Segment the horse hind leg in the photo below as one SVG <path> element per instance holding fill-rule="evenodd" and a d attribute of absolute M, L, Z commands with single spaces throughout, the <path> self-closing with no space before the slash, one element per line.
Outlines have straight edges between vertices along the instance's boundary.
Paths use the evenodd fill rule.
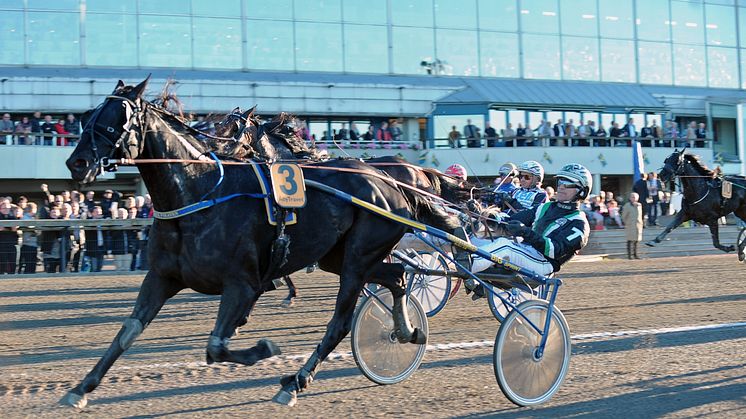
<path fill-rule="evenodd" d="M 282 307 L 287 308 L 293 306 L 296 298 L 297 298 L 297 289 L 295 285 L 290 276 L 284 276 L 283 279 L 288 288 L 288 294 L 281 304 Z"/>
<path fill-rule="evenodd" d="M 60 400 L 61 404 L 83 409 L 87 403 L 86 395 L 96 389 L 104 376 L 114 363 L 130 346 L 155 317 L 167 300 L 179 292 L 184 287 L 174 281 L 163 279 L 151 270 L 146 276 L 140 289 L 132 314 L 123 323 L 122 327 L 104 355 L 79 384 L 71 390 Z"/>
<path fill-rule="evenodd" d="M 710 230 L 713 243 L 714 247 L 724 252 L 732 252 L 735 250 L 735 246 L 733 245 L 724 246 L 720 244 L 719 239 L 719 232 L 718 219 L 715 220 L 707 224 Z"/>
<path fill-rule="evenodd" d="M 224 286 L 215 327 L 209 338 L 206 354 L 206 362 L 210 364 L 217 362 L 233 362 L 250 366 L 261 360 L 281 353 L 280 349 L 270 339 L 262 339 L 253 347 L 248 349 L 231 351 L 228 347 L 232 336 L 238 326 L 245 324 L 256 302 L 261 295 L 246 283 L 237 281 Z"/>
<path fill-rule="evenodd" d="M 412 327 L 408 315 L 406 289 L 406 285 L 404 281 L 404 267 L 399 263 L 390 263 L 380 262 L 371 269 L 369 281 L 386 287 L 392 294 L 394 303 L 393 310 L 393 316 L 395 327 L 395 335 L 400 343 L 405 343 L 426 344 L 427 337 L 421 330 Z"/>

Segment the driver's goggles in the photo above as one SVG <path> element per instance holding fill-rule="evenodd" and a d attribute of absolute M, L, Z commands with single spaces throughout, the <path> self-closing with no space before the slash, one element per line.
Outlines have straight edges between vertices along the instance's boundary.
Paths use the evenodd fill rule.
<path fill-rule="evenodd" d="M 566 179 L 558 178 L 557 183 L 558 187 L 562 186 L 566 188 L 578 188 L 578 185 L 571 181 Z"/>

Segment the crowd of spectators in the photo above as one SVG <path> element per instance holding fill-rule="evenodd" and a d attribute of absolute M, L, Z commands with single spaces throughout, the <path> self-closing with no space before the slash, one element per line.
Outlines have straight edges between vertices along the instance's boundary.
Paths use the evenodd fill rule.
<path fill-rule="evenodd" d="M 100 272 L 106 258 L 113 260 L 116 271 L 148 270 L 146 246 L 150 227 L 125 230 L 100 227 L 75 227 L 57 230 L 10 227 L 0 227 L 0 273 L 9 274 L 19 273 L 30 274 L 37 272 L 38 265 L 42 264 L 44 272 L 51 273 L 65 271 L 77 272 L 82 271 Z M 65 191 L 54 195 L 44 183 L 41 188 L 45 197 L 41 203 L 30 202 L 24 195 L 15 200 L 11 197 L 0 197 L 0 220 L 58 219 L 63 220 L 88 219 L 119 219 L 152 218 L 153 208 L 149 195 L 124 197 L 118 191 L 106 190 L 99 200 L 93 191 Z M 60 266 L 64 259 L 66 266 Z"/>
<path fill-rule="evenodd" d="M 19 116 L 15 122 L 9 113 L 4 113 L 0 122 L 0 145 L 19 145 L 76 146 L 81 130 L 80 123 L 74 114 L 70 113 L 64 118 L 53 119 L 52 115 L 43 115 L 38 111 L 29 116 Z"/>
<path fill-rule="evenodd" d="M 655 120 L 639 129 L 633 118 L 629 118 L 621 128 L 619 122 L 613 122 L 610 127 L 606 127 L 600 122 L 597 126 L 594 120 L 585 120 L 576 125 L 573 119 L 566 121 L 559 119 L 553 124 L 549 121 L 541 120 L 538 127 L 532 128 L 528 123 L 524 125 L 520 123 L 514 128 L 512 123 L 508 123 L 498 132 L 489 122 L 485 122 L 484 132 L 469 119 L 461 131 L 454 125 L 448 135 L 448 145 L 453 148 L 505 147 L 510 146 L 526 147 L 547 145 L 552 146 L 585 146 L 604 147 L 609 146 L 630 147 L 633 140 L 638 140 L 643 147 L 705 147 L 708 136 L 705 123 L 693 121 L 684 129 L 680 129 L 676 121 L 667 121 L 662 128 Z M 543 141 L 548 138 L 548 144 Z"/>

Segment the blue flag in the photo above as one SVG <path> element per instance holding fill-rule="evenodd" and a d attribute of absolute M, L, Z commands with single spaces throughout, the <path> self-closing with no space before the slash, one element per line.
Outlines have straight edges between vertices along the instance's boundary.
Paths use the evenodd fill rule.
<path fill-rule="evenodd" d="M 642 150 L 640 142 L 634 139 L 632 148 L 633 152 L 633 182 L 636 182 L 641 179 L 642 175 L 644 172 L 644 164 Z"/>

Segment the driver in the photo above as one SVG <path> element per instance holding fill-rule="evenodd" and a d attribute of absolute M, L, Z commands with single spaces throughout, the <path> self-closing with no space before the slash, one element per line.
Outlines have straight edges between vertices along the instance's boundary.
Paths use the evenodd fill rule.
<path fill-rule="evenodd" d="M 446 175 L 452 176 L 463 181 L 466 181 L 468 176 L 466 170 L 463 165 L 457 164 L 453 164 L 444 171 Z"/>
<path fill-rule="evenodd" d="M 515 189 L 510 194 L 497 190 L 498 199 L 505 205 L 504 210 L 506 214 L 512 215 L 525 209 L 534 209 L 547 200 L 546 192 L 540 186 L 544 176 L 544 169 L 542 165 L 536 161 L 530 160 L 520 164 L 517 169 L 519 176 L 520 187 Z"/>
<path fill-rule="evenodd" d="M 581 164 L 569 164 L 562 167 L 557 174 L 557 200 L 541 204 L 535 209 L 526 209 L 505 219 L 507 231 L 512 235 L 523 238 L 521 244 L 504 237 L 480 246 L 480 248 L 521 267 L 545 276 L 560 270 L 561 265 L 568 261 L 587 244 L 590 230 L 589 224 L 585 215 L 580 209 L 580 204 L 588 195 L 592 186 L 592 177 L 590 172 Z M 475 255 L 470 271 L 477 273 L 489 268 L 494 264 L 490 261 Z M 469 253 L 457 248 L 457 259 L 459 263 L 468 262 Z M 476 281 L 466 281 L 467 288 L 474 290 L 478 296 L 482 290 L 476 290 Z"/>

